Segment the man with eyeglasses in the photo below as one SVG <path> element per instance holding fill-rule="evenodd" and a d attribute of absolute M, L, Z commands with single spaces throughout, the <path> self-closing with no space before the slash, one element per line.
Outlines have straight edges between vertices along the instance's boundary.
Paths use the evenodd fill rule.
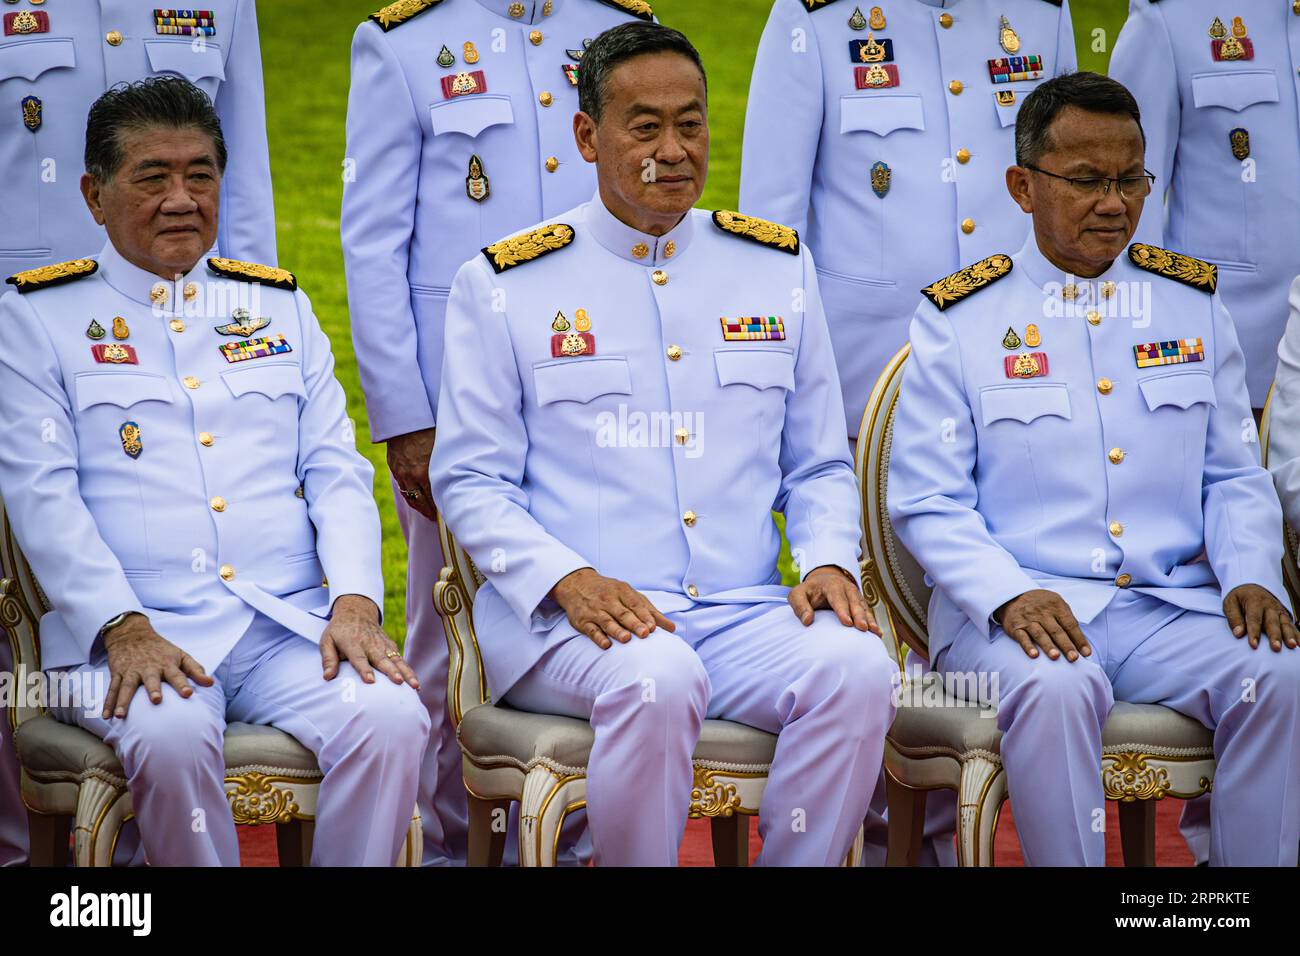
<path fill-rule="evenodd" d="M 929 609 L 931 661 L 944 673 L 998 673 L 997 718 L 1017 830 L 1030 865 L 1103 865 L 1105 854 L 1100 732 L 1114 701 L 1163 704 L 1215 730 L 1216 774 L 1209 861 L 1218 865 L 1295 865 L 1300 834 L 1300 753 L 1284 743 L 1300 736 L 1300 646 L 1280 578 L 1281 510 L 1252 430 L 1244 360 L 1231 319 L 1216 290 L 1217 270 L 1201 260 L 1131 240 L 1154 178 L 1143 166 L 1144 140 L 1137 103 L 1121 84 L 1096 74 L 1079 73 L 1050 80 L 1028 97 L 1017 120 L 1017 163 L 1005 174 L 1010 195 L 1032 219 L 1032 234 L 1018 253 L 994 255 L 926 287 L 911 329 L 911 347 L 895 424 L 889 486 L 889 511 L 900 538 L 936 583 Z"/>

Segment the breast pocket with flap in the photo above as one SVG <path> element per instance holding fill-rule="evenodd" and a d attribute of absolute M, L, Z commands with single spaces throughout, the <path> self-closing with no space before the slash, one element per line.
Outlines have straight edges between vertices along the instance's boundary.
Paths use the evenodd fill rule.
<path fill-rule="evenodd" d="M 139 403 L 152 401 L 171 404 L 174 400 L 170 383 L 164 376 L 143 372 L 113 371 L 81 371 L 74 375 L 74 399 L 79 413 L 98 405 L 111 405 L 126 410 Z"/>
<path fill-rule="evenodd" d="M 586 404 L 603 395 L 614 394 L 631 395 L 630 368 L 626 358 L 617 356 L 564 359 L 539 363 L 533 366 L 534 386 L 538 405 L 543 406 L 563 402 Z"/>
<path fill-rule="evenodd" d="M 484 93 L 457 97 L 430 105 L 430 117 L 433 133 L 439 135 L 450 133 L 458 133 L 475 138 L 484 130 L 497 125 L 509 125 L 514 123 L 512 103 L 509 96 L 504 94 Z"/>
<path fill-rule="evenodd" d="M 1067 385 L 1060 383 L 1043 383 L 987 386 L 981 389 L 979 395 L 982 422 L 985 427 L 1002 420 L 1013 420 L 1028 425 L 1040 418 L 1054 416 L 1067 420 L 1071 420 L 1071 409 Z"/>
<path fill-rule="evenodd" d="M 200 45 L 184 40 L 159 40 L 145 40 L 145 47 L 151 70 L 155 74 L 171 73 L 181 76 L 200 87 L 214 102 L 221 82 L 225 79 L 223 53 L 220 45 L 208 40 Z"/>
<path fill-rule="evenodd" d="M 296 364 L 283 362 L 261 364 L 255 360 L 245 365 L 233 367 L 222 372 L 222 378 L 232 395 L 238 399 L 251 394 L 260 395 L 273 400 L 289 394 L 305 400 L 306 393 L 300 367 Z"/>
<path fill-rule="evenodd" d="M 840 96 L 840 134 L 866 131 L 881 136 L 885 136 L 897 130 L 910 129 L 925 130 L 923 103 L 919 94 L 891 94 L 869 93 Z"/>
<path fill-rule="evenodd" d="M 1279 92 L 1277 78 L 1273 70 L 1243 70 L 1228 72 L 1206 72 L 1193 74 L 1191 78 L 1194 105 L 1198 108 L 1218 107 L 1239 112 L 1254 104 L 1279 101 Z"/>

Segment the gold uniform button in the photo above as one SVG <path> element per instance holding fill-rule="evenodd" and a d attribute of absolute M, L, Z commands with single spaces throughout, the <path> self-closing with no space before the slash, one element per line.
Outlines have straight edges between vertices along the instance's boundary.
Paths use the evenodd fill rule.
<path fill-rule="evenodd" d="M 297 498 L 301 499 L 305 499 L 305 491 L 304 487 L 300 485 L 296 488 L 294 493 Z"/>
<path fill-rule="evenodd" d="M 687 591 L 688 595 L 693 598 L 698 597 L 699 592 L 697 587 L 693 584 L 688 586 Z"/>
<path fill-rule="evenodd" d="M 185 323 L 179 319 L 174 319 L 169 322 L 169 326 L 172 331 L 178 333 L 185 331 Z"/>
<path fill-rule="evenodd" d="M 666 258 L 670 258 L 675 254 L 676 248 L 674 240 L 669 240 L 665 245 L 663 252 Z"/>
<path fill-rule="evenodd" d="M 204 431 L 205 432 L 200 432 L 198 437 L 200 444 L 206 447 L 212 446 L 214 442 L 214 438 L 211 433 Z"/>
<path fill-rule="evenodd" d="M 956 153 L 956 158 L 959 163 L 964 164 L 968 163 L 971 157 L 970 151 L 965 148 L 960 148 Z"/>
<path fill-rule="evenodd" d="M 975 229 L 975 224 L 974 220 L 970 218 L 967 218 L 962 221 L 961 227 L 962 232 L 968 235 L 972 233 Z"/>
<path fill-rule="evenodd" d="M 1119 537 L 1122 536 L 1124 529 L 1123 525 L 1117 521 L 1113 521 L 1109 523 L 1108 529 L 1111 535 L 1115 537 Z"/>
<path fill-rule="evenodd" d="M 697 516 L 695 512 L 688 510 L 683 515 L 683 522 L 688 527 L 692 527 L 696 524 Z"/>
<path fill-rule="evenodd" d="M 632 255 L 638 259 L 644 259 L 649 253 L 649 248 L 647 244 L 643 243 L 637 243 L 632 249 Z"/>
<path fill-rule="evenodd" d="M 548 91 L 543 91 L 539 96 L 539 101 L 543 107 L 550 107 L 553 102 L 553 95 Z"/>
<path fill-rule="evenodd" d="M 226 509 L 227 503 L 225 499 L 219 495 L 211 499 L 210 504 L 213 511 L 218 512 L 222 512 Z"/>
<path fill-rule="evenodd" d="M 545 160 L 545 167 L 548 172 L 554 173 L 558 168 L 559 163 L 557 158 L 553 156 L 550 157 Z"/>
<path fill-rule="evenodd" d="M 165 304 L 169 297 L 168 287 L 164 284 L 158 283 L 151 288 L 150 294 L 150 298 L 153 303 L 160 305 Z"/>
<path fill-rule="evenodd" d="M 662 270 L 655 270 L 652 274 L 652 281 L 656 284 L 662 286 L 667 284 L 669 278 L 667 273 Z"/>
<path fill-rule="evenodd" d="M 106 33 L 106 42 L 111 46 L 118 46 L 123 42 L 123 37 L 120 31 L 113 30 Z"/>
<path fill-rule="evenodd" d="M 1100 378 L 1097 383 L 1097 389 L 1102 394 L 1110 394 L 1113 388 L 1113 382 L 1107 378 Z"/>
<path fill-rule="evenodd" d="M 543 40 L 543 33 L 539 30 L 534 30 L 530 32 L 529 37 L 530 42 L 535 46 L 537 46 L 541 44 Z"/>
<path fill-rule="evenodd" d="M 689 431 L 685 428 L 677 428 L 674 433 L 674 437 L 678 444 L 685 445 L 689 438 Z"/>
<path fill-rule="evenodd" d="M 187 376 L 183 379 L 183 383 L 186 388 L 193 390 L 199 388 L 200 384 L 199 380 L 193 376 Z"/>
<path fill-rule="evenodd" d="M 953 95 L 959 95 L 964 88 L 962 82 L 958 80 L 954 80 L 949 83 L 948 88 Z"/>
<path fill-rule="evenodd" d="M 183 288 L 183 295 L 186 301 L 194 300 L 198 293 L 198 287 L 196 283 L 190 282 Z"/>
<path fill-rule="evenodd" d="M 670 345 L 666 351 L 667 356 L 670 360 L 675 362 L 681 360 L 684 351 L 677 345 Z"/>
<path fill-rule="evenodd" d="M 1120 447 L 1114 447 L 1108 453 L 1108 458 L 1111 463 L 1118 464 L 1124 460 L 1125 452 Z"/>
<path fill-rule="evenodd" d="M 517 19 L 524 17 L 525 9 L 524 4 L 520 2 L 514 2 L 510 4 L 508 12 L 511 17 Z"/>
<path fill-rule="evenodd" d="M 1132 576 L 1128 573 L 1121 573 L 1116 577 L 1115 582 L 1116 586 L 1122 588 L 1128 587 L 1132 581 Z"/>
<path fill-rule="evenodd" d="M 1097 311 L 1093 310 L 1086 313 L 1086 318 L 1089 324 L 1096 326 L 1100 324 L 1101 320 L 1100 314 Z"/>
<path fill-rule="evenodd" d="M 226 581 L 232 580 L 235 576 L 235 570 L 230 564 L 223 564 L 219 570 L 219 574 L 222 579 Z"/>
<path fill-rule="evenodd" d="M 953 23 L 953 18 L 950 14 L 945 12 L 940 15 L 939 22 L 942 27 L 946 29 L 951 27 Z"/>

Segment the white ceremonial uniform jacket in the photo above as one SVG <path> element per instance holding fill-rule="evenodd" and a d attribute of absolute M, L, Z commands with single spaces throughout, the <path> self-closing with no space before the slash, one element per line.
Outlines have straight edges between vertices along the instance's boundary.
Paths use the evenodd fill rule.
<path fill-rule="evenodd" d="M 838 386 L 811 256 L 788 229 L 760 224 L 772 247 L 722 230 L 704 210 L 691 210 L 673 230 L 656 239 L 616 220 L 597 195 L 527 243 L 498 243 L 493 263 L 481 254 L 459 270 L 450 297 L 438 438 L 429 467 L 434 495 L 454 534 L 487 578 L 474 603 L 476 630 L 493 692 L 499 700 L 547 649 L 575 633 L 547 592 L 565 575 L 584 566 L 630 583 L 664 611 L 683 610 L 694 602 L 743 603 L 786 600 L 776 565 L 780 541 L 771 511 L 785 511 L 787 537 L 804 572 L 829 564 L 856 574 L 860 535 L 856 483 L 847 455 Z M 544 244 L 559 247 L 536 260 L 510 267 L 511 252 Z"/>
<path fill-rule="evenodd" d="M 218 276 L 203 260 L 173 285 L 128 263 L 109 243 L 97 259 L 98 269 L 77 279 L 0 297 L 0 429 L 6 436 L 0 456 L 0 490 L 23 551 L 54 608 L 41 622 L 42 666 L 48 668 L 88 662 L 100 626 L 122 611 L 143 611 L 159 632 L 212 671 L 244 632 L 257 610 L 313 641 L 319 638 L 333 594 L 361 593 L 383 607 L 379 519 L 372 495 L 373 468 L 356 450 L 328 341 L 291 274 L 272 269 L 285 289 Z M 236 306 L 247 307 L 253 321 L 271 320 L 251 335 L 222 331 Z M 167 292 L 165 301 L 150 300 L 156 286 Z"/>
<path fill-rule="evenodd" d="M 1123 586 L 1147 593 L 1176 606 L 1220 615 L 1222 595 L 1242 584 L 1257 583 L 1286 601 L 1280 578 L 1280 508 L 1267 472 L 1259 465 L 1259 449 L 1244 380 L 1244 364 L 1231 319 L 1216 292 L 1213 266 L 1136 243 L 1096 279 L 1074 279 L 1047 261 L 1031 236 L 1001 279 L 983 280 L 1000 270 L 989 260 L 929 287 L 916 313 L 894 428 L 888 494 L 890 515 L 901 540 L 937 585 L 929 608 L 932 661 L 966 618 L 988 633 L 991 612 L 1024 591 L 1043 587 L 1060 593 L 1083 624 L 1091 621 Z M 1165 276 L 1137 267 L 1129 256 L 1167 265 Z M 1165 277 L 1176 270 L 1192 285 Z"/>
<path fill-rule="evenodd" d="M 7 24 L 0 41 L 0 262 L 0 276 L 97 253 L 107 239 L 91 217 L 80 191 L 88 109 L 109 86 L 163 74 L 180 75 L 203 89 L 214 102 L 230 157 L 222 180 L 221 213 L 216 245 L 223 256 L 266 263 L 276 263 L 275 219 L 267 140 L 261 58 L 254 0 L 204 0 L 212 33 L 178 34 L 153 4 L 147 0 L 55 0 L 35 6 L 24 0 L 0 7 Z M 28 32 L 12 28 L 10 17 L 23 13 L 44 17 Z"/>
<path fill-rule="evenodd" d="M 1075 69 L 1076 57 L 1068 4 L 1043 0 L 901 0 L 874 4 L 842 0 L 823 5 L 801 0 L 776 0 L 758 50 L 747 105 L 739 210 L 792 225 L 805 237 L 814 253 L 844 394 L 845 417 L 854 436 L 878 374 L 906 339 L 919 288 L 934 278 L 999 250 L 1019 247 L 1029 222 L 1005 190 L 1005 169 L 1014 163 L 1015 117 L 1026 96 L 1043 80 Z M 1012 64 L 1000 41 L 1003 16 L 1017 39 L 1006 41 L 1023 58 L 1038 57 L 1038 63 Z M 867 64 L 861 51 L 870 40 L 887 49 L 881 62 Z M 884 28 L 873 29 L 867 11 L 878 5 Z M 859 30 L 849 22 L 858 8 L 865 14 Z"/>

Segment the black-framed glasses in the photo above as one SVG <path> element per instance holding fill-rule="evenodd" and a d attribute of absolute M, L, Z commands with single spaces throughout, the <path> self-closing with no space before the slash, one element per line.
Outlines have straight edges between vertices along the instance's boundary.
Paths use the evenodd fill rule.
<path fill-rule="evenodd" d="M 1157 175 L 1145 170 L 1143 174 L 1123 177 L 1068 177 L 1045 170 L 1031 164 L 1024 164 L 1025 168 L 1069 183 L 1072 190 L 1079 195 L 1101 198 L 1108 194 L 1112 183 L 1116 183 L 1120 196 L 1126 199 L 1144 198 L 1151 193 Z"/>

